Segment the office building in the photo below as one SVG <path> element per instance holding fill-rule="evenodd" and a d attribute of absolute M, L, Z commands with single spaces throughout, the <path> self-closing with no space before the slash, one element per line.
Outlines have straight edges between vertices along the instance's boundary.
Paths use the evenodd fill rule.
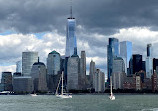
<path fill-rule="evenodd" d="M 127 75 L 127 68 L 129 68 L 129 64 L 130 60 L 132 57 L 132 42 L 128 41 L 122 41 L 124 42 L 120 42 L 120 56 L 124 59 L 125 63 L 125 72 Z"/>
<path fill-rule="evenodd" d="M 32 93 L 34 89 L 32 77 L 31 79 L 31 76 L 22 76 L 20 77 L 14 77 L 13 80 L 13 91 L 18 94 L 20 94 L 23 93 L 21 94 L 26 93 Z"/>
<path fill-rule="evenodd" d="M 61 60 L 60 55 L 58 52 L 54 51 L 53 51 L 48 54 L 47 63 L 47 74 L 50 75 L 56 75 L 60 73 L 61 65 L 60 66 L 61 61 L 59 60 Z"/>
<path fill-rule="evenodd" d="M 12 83 L 12 73 L 10 72 L 2 72 L 1 84 L 3 85 L 3 90 L 6 91 L 12 91 L 13 90 Z"/>
<path fill-rule="evenodd" d="M 16 72 L 21 73 L 22 71 L 22 61 L 17 61 L 16 64 Z"/>
<path fill-rule="evenodd" d="M 110 84 L 110 77 L 112 73 L 113 67 L 112 68 L 113 64 L 113 59 L 114 57 L 118 57 L 119 55 L 119 43 L 118 39 L 114 38 L 109 38 L 109 45 L 107 45 L 107 67 L 108 81 Z"/>
<path fill-rule="evenodd" d="M 95 92 L 99 92 L 97 93 L 102 92 L 106 91 L 105 90 L 105 74 L 101 71 L 99 70 L 101 69 L 96 69 L 95 76 Z"/>
<path fill-rule="evenodd" d="M 86 80 L 86 55 L 85 51 L 81 51 L 80 65 L 80 69 L 81 83 L 81 88 L 84 89 L 85 89 L 85 86 L 86 82 L 85 84 Z"/>
<path fill-rule="evenodd" d="M 47 88 L 46 73 L 46 67 L 44 63 L 37 61 L 39 62 L 35 62 L 32 67 L 31 72 L 31 76 L 33 81 L 34 87 L 34 92 L 46 92 L 48 89 Z"/>
<path fill-rule="evenodd" d="M 71 9 L 70 16 L 71 17 L 67 18 L 67 25 L 66 30 L 67 28 L 66 42 L 66 48 L 65 57 L 70 57 L 74 54 L 77 55 L 77 48 L 76 33 L 76 21 L 74 17 L 72 15 L 72 6 Z"/>
<path fill-rule="evenodd" d="M 142 55 L 138 54 L 134 54 L 132 57 L 132 73 L 135 74 L 135 73 L 140 71 L 141 69 L 142 71 Z"/>
<path fill-rule="evenodd" d="M 31 70 L 33 64 L 38 61 L 38 52 L 28 51 L 30 52 L 23 52 L 22 55 L 22 75 L 25 76 L 30 76 Z"/>
<path fill-rule="evenodd" d="M 155 67 L 158 67 L 158 59 L 154 58 L 153 59 L 153 72 L 155 69 L 157 74 L 158 72 L 157 68 L 158 70 L 158 68 Z"/>
<path fill-rule="evenodd" d="M 147 78 L 151 78 L 151 77 L 153 73 L 153 64 L 152 51 L 152 45 L 151 44 L 147 44 L 147 52 L 146 65 L 146 76 Z"/>
<path fill-rule="evenodd" d="M 90 85 L 94 90 L 95 88 L 95 70 L 96 72 L 95 62 L 92 61 L 94 60 L 91 60 L 90 65 L 89 76 L 90 74 Z"/>
<path fill-rule="evenodd" d="M 113 64 L 113 71 L 112 75 L 113 85 L 114 89 L 123 89 L 123 83 L 125 75 L 125 65 L 124 60 L 120 57 L 116 57 L 115 59 L 114 57 Z"/>
<path fill-rule="evenodd" d="M 75 55 L 75 54 L 71 56 L 68 60 L 68 64 L 67 69 L 68 67 L 67 72 L 67 89 L 70 90 L 80 90 L 81 89 L 80 84 L 81 84 L 80 81 L 81 83 L 80 78 L 80 66 L 79 62 L 80 64 L 80 60 L 78 56 L 79 55 Z"/>

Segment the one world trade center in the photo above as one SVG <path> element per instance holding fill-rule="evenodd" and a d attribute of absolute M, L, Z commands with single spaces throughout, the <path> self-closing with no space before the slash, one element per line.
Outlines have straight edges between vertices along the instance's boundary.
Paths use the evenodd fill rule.
<path fill-rule="evenodd" d="M 65 57 L 70 57 L 74 54 L 77 55 L 77 49 L 76 34 L 76 22 L 75 18 L 72 17 L 72 5 L 71 7 L 70 12 L 70 16 L 71 17 L 67 18 L 67 28 L 66 43 L 66 48 Z"/>

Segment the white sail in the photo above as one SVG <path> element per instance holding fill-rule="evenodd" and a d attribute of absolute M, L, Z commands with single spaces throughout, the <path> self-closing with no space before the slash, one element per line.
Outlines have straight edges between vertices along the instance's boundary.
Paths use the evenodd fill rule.
<path fill-rule="evenodd" d="M 112 77 L 110 75 L 110 93 L 111 91 L 109 98 L 111 100 L 115 100 L 115 97 L 113 93 L 112 92 Z"/>
<path fill-rule="evenodd" d="M 64 88 L 63 83 L 63 71 L 62 74 L 60 78 L 56 92 L 56 96 L 62 98 L 72 98 L 72 95 L 65 93 L 63 93 L 63 86 Z M 58 91 L 60 83 L 61 79 L 62 80 L 62 84 L 61 89 L 62 87 L 61 91 L 61 94 L 58 94 Z"/>

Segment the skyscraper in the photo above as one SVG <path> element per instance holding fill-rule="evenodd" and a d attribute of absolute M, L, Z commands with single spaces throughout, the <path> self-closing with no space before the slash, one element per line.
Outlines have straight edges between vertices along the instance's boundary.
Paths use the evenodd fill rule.
<path fill-rule="evenodd" d="M 81 83 L 80 78 L 80 67 L 79 62 L 80 64 L 80 60 L 78 56 L 79 55 L 72 55 L 68 60 L 68 64 L 67 69 L 68 67 L 67 72 L 67 89 L 70 90 L 78 90 L 82 87 L 80 87 L 80 81 Z"/>
<path fill-rule="evenodd" d="M 92 88 L 94 89 L 95 87 L 95 70 L 96 72 L 95 61 L 94 63 L 92 59 L 91 61 L 90 64 L 90 69 L 89 73 L 90 77 L 90 83 Z"/>
<path fill-rule="evenodd" d="M 39 63 L 39 59 L 38 62 L 35 62 L 32 67 L 31 72 L 31 76 L 33 80 L 34 88 L 34 92 L 38 92 L 38 91 L 42 92 L 46 92 L 47 91 L 47 87 L 46 74 L 46 67 L 44 63 L 40 62 Z"/>
<path fill-rule="evenodd" d="M 22 55 L 22 75 L 25 76 L 30 76 L 31 70 L 33 64 L 38 61 L 38 52 L 28 51 L 30 52 L 23 52 Z"/>
<path fill-rule="evenodd" d="M 109 38 L 109 45 L 107 45 L 107 70 L 108 78 L 108 82 L 110 82 L 110 75 L 111 77 L 113 66 L 112 68 L 113 64 L 113 58 L 119 56 L 119 43 L 118 39 L 114 38 Z"/>
<path fill-rule="evenodd" d="M 72 17 L 72 7 L 71 5 L 70 16 L 71 17 L 67 18 L 67 29 L 66 44 L 66 48 L 65 57 L 69 57 L 73 55 L 74 54 L 78 55 L 77 54 L 77 49 L 76 34 L 76 22 L 75 18 Z"/>
<path fill-rule="evenodd" d="M 157 71 L 158 68 L 158 59 L 157 58 L 153 58 L 153 72 L 155 69 L 157 74 L 158 72 L 157 73 L 158 69 Z"/>
<path fill-rule="evenodd" d="M 116 57 L 115 59 L 114 57 L 113 64 L 113 71 L 112 76 L 114 89 L 119 89 L 117 88 L 122 89 L 123 87 L 123 83 L 125 72 L 125 65 L 124 60 L 120 57 Z"/>
<path fill-rule="evenodd" d="M 152 44 L 147 44 L 147 57 L 151 57 L 152 55 Z"/>
<path fill-rule="evenodd" d="M 58 52 L 54 51 L 53 51 L 48 54 L 47 63 L 47 74 L 50 75 L 57 75 L 59 73 L 60 69 L 60 58 L 61 60 L 60 55 Z"/>
<path fill-rule="evenodd" d="M 151 44 L 147 44 L 147 52 L 146 65 L 146 76 L 147 78 L 151 78 L 151 77 L 153 73 L 153 64 L 152 51 L 152 45 Z"/>
<path fill-rule="evenodd" d="M 22 67 L 22 61 L 17 61 L 16 64 L 16 72 L 21 73 Z"/>
<path fill-rule="evenodd" d="M 105 90 L 105 74 L 101 71 L 99 70 L 101 69 L 97 69 L 95 73 L 95 92 L 104 92 Z"/>
<path fill-rule="evenodd" d="M 125 63 L 125 72 L 127 75 L 127 68 L 129 68 L 129 62 L 132 57 L 132 42 L 128 41 L 122 41 L 124 42 L 120 42 L 120 56 L 124 59 Z"/>
<path fill-rule="evenodd" d="M 138 54 L 134 54 L 132 57 L 132 71 L 134 75 L 135 73 L 140 71 L 141 69 L 142 71 L 142 55 Z"/>
<path fill-rule="evenodd" d="M 86 75 L 86 55 L 85 51 L 81 51 L 80 65 L 80 69 L 81 81 L 81 85 L 82 89 L 85 89 Z"/>

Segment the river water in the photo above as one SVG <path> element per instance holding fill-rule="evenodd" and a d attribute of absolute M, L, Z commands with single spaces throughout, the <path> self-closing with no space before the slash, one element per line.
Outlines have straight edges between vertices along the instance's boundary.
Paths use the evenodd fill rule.
<path fill-rule="evenodd" d="M 158 111 L 158 95 L 147 95 L 149 94 L 141 95 L 114 95 L 116 96 L 116 100 L 114 101 L 112 101 L 108 99 L 108 95 L 104 94 L 106 95 L 73 95 L 73 98 L 71 99 L 65 99 L 57 98 L 56 96 L 52 95 L 39 95 L 35 97 L 33 97 L 29 95 L 0 95 L 0 111 Z"/>

